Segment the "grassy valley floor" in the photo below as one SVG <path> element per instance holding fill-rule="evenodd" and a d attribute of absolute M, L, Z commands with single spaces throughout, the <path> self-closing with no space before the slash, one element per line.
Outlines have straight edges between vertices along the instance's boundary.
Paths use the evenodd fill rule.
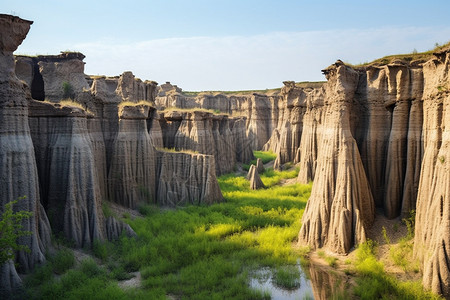
<path fill-rule="evenodd" d="M 311 184 L 305 185 L 296 184 L 279 186 L 280 181 L 297 177 L 298 170 L 293 169 L 281 172 L 268 169 L 261 176 L 263 182 L 269 188 L 255 191 L 249 189 L 249 183 L 245 175 L 239 176 L 232 174 L 221 176 L 218 180 L 226 202 L 207 206 L 190 206 L 173 209 L 164 209 L 147 205 L 139 208 L 142 217 L 131 218 L 129 213 L 124 213 L 121 217 L 125 219 L 137 233 L 137 238 L 122 237 L 118 242 L 96 244 L 92 252 L 93 257 L 82 260 L 77 264 L 72 251 L 64 248 L 49 258 L 50 262 L 39 268 L 26 278 L 27 297 L 34 299 L 164 299 L 167 297 L 193 299 L 268 299 L 271 295 L 266 291 L 253 290 L 249 286 L 249 279 L 253 271 L 266 267 L 275 268 L 288 265 L 295 265 L 303 254 L 301 249 L 295 249 L 292 245 L 298 235 L 302 214 L 311 190 Z M 139 288 L 120 289 L 116 281 L 129 279 L 130 273 L 140 271 L 141 284 Z M 106 207 L 106 213 L 111 215 L 112 211 Z M 281 276 L 287 276 L 280 271 Z M 274 157 L 265 159 L 266 162 Z"/>
<path fill-rule="evenodd" d="M 309 261 L 320 264 L 325 273 L 336 274 L 337 278 L 346 278 L 343 290 L 338 288 L 332 299 L 440 299 L 435 295 L 425 292 L 420 283 L 418 273 L 410 282 L 389 272 L 393 265 L 406 272 L 421 273 L 418 265 L 412 261 L 412 244 L 413 218 L 408 219 L 405 225 L 398 224 L 384 225 L 374 237 L 378 242 L 369 241 L 362 245 L 348 256 L 335 256 L 322 250 L 309 253 L 309 248 L 296 245 L 301 218 L 313 185 L 290 184 L 297 177 L 298 169 L 291 167 L 284 171 L 275 171 L 269 167 L 260 176 L 267 189 L 250 190 L 245 170 L 250 166 L 242 165 L 244 171 L 219 177 L 219 184 L 226 202 L 207 206 L 191 206 L 168 209 L 143 204 L 139 209 L 139 214 L 134 211 L 118 210 L 112 204 L 103 206 L 105 216 L 113 215 L 124 220 L 138 233 L 136 238 L 121 237 L 117 242 L 96 243 L 93 249 L 72 250 L 60 241 L 56 242 L 58 248 L 48 255 L 48 262 L 25 277 L 25 294 L 17 294 L 20 299 L 251 299 L 271 299 L 270 291 L 251 288 L 250 281 L 262 270 L 270 270 L 273 282 L 279 287 L 289 290 L 298 287 L 300 275 L 298 265 L 299 260 L 307 267 Z M 275 157 L 272 153 L 255 151 L 255 155 L 263 160 L 267 167 Z M 394 241 L 392 232 L 400 234 L 404 230 L 406 237 Z M 388 253 L 382 257 L 379 253 Z"/>

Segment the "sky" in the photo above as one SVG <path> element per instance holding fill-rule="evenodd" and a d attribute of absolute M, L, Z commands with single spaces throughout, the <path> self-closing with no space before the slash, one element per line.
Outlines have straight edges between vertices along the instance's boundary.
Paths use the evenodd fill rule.
<path fill-rule="evenodd" d="M 78 51 L 86 55 L 85 74 L 115 76 L 129 70 L 143 80 L 152 80 L 162 83 L 169 81 L 188 91 L 221 90 L 259 90 L 280 87 L 285 80 L 302 81 L 321 81 L 325 79 L 320 71 L 339 59 L 354 64 L 368 62 L 386 55 L 426 51 L 450 41 L 450 0 L 419 1 L 415 0 L 325 0 L 319 1 L 269 0 L 154 0 L 126 1 L 80 0 L 76 1 L 54 0 L 0 0 L 0 13 L 12 14 L 34 22 L 27 37 L 15 53 L 31 55 L 42 54 L 57 54 L 61 51 Z"/>

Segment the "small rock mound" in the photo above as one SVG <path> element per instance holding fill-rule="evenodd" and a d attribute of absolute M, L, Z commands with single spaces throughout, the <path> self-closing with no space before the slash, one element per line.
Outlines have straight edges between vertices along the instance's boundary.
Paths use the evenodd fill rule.
<path fill-rule="evenodd" d="M 256 168 L 259 174 L 263 173 L 265 169 L 264 170 L 264 166 L 262 160 L 259 158 L 258 157 L 256 164 Z"/>
<path fill-rule="evenodd" d="M 250 182 L 250 189 L 255 190 L 262 188 L 265 188 L 265 186 L 262 181 L 257 171 L 257 167 L 255 165 L 251 165 L 249 172 L 247 176 Z"/>

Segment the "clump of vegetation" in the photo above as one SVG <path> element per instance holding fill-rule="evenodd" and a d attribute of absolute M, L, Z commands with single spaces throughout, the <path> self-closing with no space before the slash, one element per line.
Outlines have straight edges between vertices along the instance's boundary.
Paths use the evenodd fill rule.
<path fill-rule="evenodd" d="M 256 165 L 257 159 L 259 158 L 261 159 L 263 164 L 265 164 L 276 159 L 276 154 L 272 152 L 274 151 L 253 151 L 255 158 L 254 160 L 251 160 L 249 164 L 243 164 L 243 169 L 247 171 L 248 171 L 251 165 Z"/>
<path fill-rule="evenodd" d="M 57 274 L 62 274 L 66 271 L 74 266 L 75 262 L 75 257 L 73 251 L 69 249 L 65 248 L 62 249 L 57 251 L 58 252 L 49 259 L 52 263 L 53 268 L 53 272 Z"/>
<path fill-rule="evenodd" d="M 127 106 L 135 107 L 138 106 L 143 106 L 154 107 L 153 103 L 150 102 L 145 100 L 143 100 L 136 102 L 128 101 L 124 101 L 119 103 L 118 106 L 119 108 Z"/>
<path fill-rule="evenodd" d="M 287 289 L 295 289 L 299 287 L 300 287 L 300 283 L 301 275 L 298 266 L 294 265 L 290 265 L 286 266 L 281 266 L 276 268 L 274 276 L 272 279 L 275 285 Z"/>
<path fill-rule="evenodd" d="M 422 52 L 418 52 L 415 48 L 412 53 L 404 54 L 399 54 L 386 56 L 375 60 L 371 62 L 367 62 L 362 64 L 355 65 L 347 64 L 356 68 L 371 65 L 384 65 L 392 63 L 397 60 L 408 62 L 417 61 L 426 61 L 433 58 L 433 53 L 439 52 L 448 47 L 450 47 L 450 42 L 446 43 L 447 44 L 440 45 L 436 43 L 434 49 L 428 51 Z"/>
<path fill-rule="evenodd" d="M 62 83 L 63 99 L 74 99 L 75 97 L 75 92 L 72 86 L 68 81 L 65 81 Z"/>
<path fill-rule="evenodd" d="M 390 239 L 387 234 L 386 228 L 383 225 L 382 228 L 382 232 L 383 238 L 386 244 L 390 244 Z"/>
<path fill-rule="evenodd" d="M 383 263 L 376 260 L 376 252 L 377 244 L 371 240 L 368 241 L 359 245 L 356 251 L 356 257 L 355 266 L 358 277 L 355 279 L 357 284 L 354 290 L 355 295 L 361 297 L 361 299 L 440 299 L 440 297 L 424 290 L 420 282 L 413 281 L 405 282 L 399 281 L 394 277 L 386 273 Z"/>
<path fill-rule="evenodd" d="M 29 235 L 33 234 L 29 231 L 23 230 L 23 221 L 31 217 L 33 213 L 26 211 L 22 211 L 14 212 L 13 208 L 16 203 L 21 200 L 25 200 L 25 196 L 10 202 L 4 205 L 4 209 L 0 219 L 0 266 L 9 260 L 13 260 L 15 256 L 15 251 L 30 251 L 28 247 L 17 243 L 17 239 L 20 237 Z"/>
<path fill-rule="evenodd" d="M 164 108 L 164 109 L 160 111 L 164 113 L 167 112 L 173 111 L 182 112 L 191 112 L 197 111 L 211 113 L 215 115 L 230 115 L 227 113 L 221 112 L 218 110 L 209 109 L 201 108 L 185 108 L 173 107 Z"/>
<path fill-rule="evenodd" d="M 194 150 L 188 149 L 182 149 L 178 150 L 174 148 L 156 148 L 156 150 L 163 152 L 174 153 L 178 153 L 195 154 L 199 154 L 199 152 Z"/>

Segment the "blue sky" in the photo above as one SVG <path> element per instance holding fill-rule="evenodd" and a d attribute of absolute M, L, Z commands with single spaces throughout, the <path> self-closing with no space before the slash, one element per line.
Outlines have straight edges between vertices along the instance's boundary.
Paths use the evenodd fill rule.
<path fill-rule="evenodd" d="M 283 80 L 308 81 L 325 80 L 320 71 L 338 59 L 352 63 L 360 63 L 390 54 L 430 50 L 436 42 L 441 44 L 450 41 L 450 0 L 432 1 L 399 0 L 345 1 L 260 1 L 233 0 L 223 1 L 189 0 L 111 1 L 0 0 L 1 12 L 15 15 L 34 21 L 27 38 L 15 53 L 22 54 L 56 54 L 64 50 L 80 51 L 86 55 L 86 74 L 117 76 L 128 69 L 142 79 L 154 80 L 160 83 L 171 81 L 186 90 L 236 90 L 272 88 L 281 86 Z"/>

